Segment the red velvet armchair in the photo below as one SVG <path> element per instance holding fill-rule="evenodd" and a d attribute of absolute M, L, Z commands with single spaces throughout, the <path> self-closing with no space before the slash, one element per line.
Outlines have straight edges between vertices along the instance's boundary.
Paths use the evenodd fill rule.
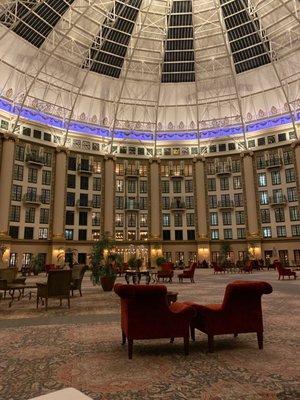
<path fill-rule="evenodd" d="M 133 344 L 133 340 L 167 338 L 171 338 L 171 343 L 176 336 L 184 338 L 184 348 L 186 356 L 189 351 L 189 327 L 192 319 L 196 314 L 194 308 L 190 305 L 175 302 L 169 307 L 166 300 L 167 288 L 162 285 L 129 285 L 117 284 L 113 287 L 115 292 L 121 299 L 121 316 L 122 344 L 126 344 L 126 337 L 128 342 L 128 357 L 132 360 Z"/>
<path fill-rule="evenodd" d="M 203 305 L 193 304 L 197 312 L 197 316 L 191 321 L 191 334 L 192 340 L 195 340 L 195 329 L 198 329 L 208 335 L 208 344 L 209 352 L 213 352 L 213 340 L 215 335 L 234 334 L 235 338 L 240 333 L 245 333 L 256 332 L 259 349 L 263 349 L 263 323 L 261 301 L 261 295 L 272 293 L 272 286 L 266 282 L 248 281 L 235 281 L 227 285 L 222 305 L 218 304 Z M 192 303 L 185 303 L 190 305 Z"/>
<path fill-rule="evenodd" d="M 278 281 L 282 277 L 283 280 L 285 276 L 288 276 L 290 280 L 290 277 L 293 276 L 295 280 L 296 278 L 296 272 L 292 271 L 290 268 L 286 268 L 282 266 L 282 264 L 278 261 L 274 261 L 274 266 L 276 269 L 278 273 Z"/>
<path fill-rule="evenodd" d="M 172 279 L 174 275 L 174 264 L 171 262 L 166 262 L 161 265 L 161 270 L 157 272 L 157 277 L 158 283 L 162 277 L 163 281 L 168 278 L 168 282 L 172 282 Z"/>
<path fill-rule="evenodd" d="M 226 269 L 220 266 L 215 263 L 213 263 L 214 274 L 219 273 L 225 273 L 226 271 Z"/>
<path fill-rule="evenodd" d="M 197 263 L 195 262 L 193 263 L 192 263 L 190 267 L 182 272 L 183 273 L 178 274 L 179 282 L 183 282 L 183 279 L 190 279 L 191 282 L 194 283 L 194 276 L 195 270 L 197 266 Z"/>

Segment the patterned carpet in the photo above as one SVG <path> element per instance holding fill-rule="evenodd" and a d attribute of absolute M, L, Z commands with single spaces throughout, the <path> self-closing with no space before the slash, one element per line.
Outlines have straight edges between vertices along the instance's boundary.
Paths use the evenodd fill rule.
<path fill-rule="evenodd" d="M 84 282 L 83 297 L 75 296 L 71 301 L 71 309 L 58 307 L 59 301 L 52 300 L 47 314 L 43 308 L 36 310 L 34 299 L 25 298 L 14 303 L 10 309 L 6 300 L 0 302 L 0 336 L 1 348 L 0 371 L 0 400 L 23 400 L 66 387 L 74 387 L 96 400 L 138 400 L 143 399 L 186 400 L 251 400 L 300 399 L 299 326 L 299 281 L 278 281 L 274 271 L 257 272 L 251 275 L 213 275 L 211 271 L 197 271 L 196 283 L 168 284 L 169 288 L 179 293 L 178 301 L 190 300 L 202 303 L 221 302 L 226 283 L 238 279 L 266 280 L 273 285 L 274 293 L 263 298 L 265 329 L 265 347 L 263 351 L 258 350 L 255 334 L 244 334 L 237 337 L 221 336 L 216 338 L 214 354 L 207 354 L 206 337 L 198 331 L 195 343 L 191 343 L 191 354 L 185 358 L 181 339 L 170 345 L 169 340 L 147 341 L 137 341 L 134 346 L 133 361 L 127 360 L 127 347 L 121 346 L 119 320 L 119 303 L 114 293 L 104 293 L 101 289 L 92 287 L 87 276 Z"/>

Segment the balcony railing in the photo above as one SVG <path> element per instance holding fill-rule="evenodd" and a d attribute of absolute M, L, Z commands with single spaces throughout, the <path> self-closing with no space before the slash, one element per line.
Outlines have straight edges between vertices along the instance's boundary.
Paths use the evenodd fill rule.
<path fill-rule="evenodd" d="M 138 178 L 140 174 L 140 173 L 139 169 L 132 169 L 130 168 L 128 169 L 129 168 L 125 169 L 125 177 L 132 178 Z"/>
<path fill-rule="evenodd" d="M 274 157 L 276 158 L 271 158 L 267 160 L 265 160 L 265 167 L 268 169 L 276 168 L 280 168 L 282 165 L 282 161 L 280 157 Z"/>
<path fill-rule="evenodd" d="M 80 173 L 88 174 L 92 174 L 93 172 L 93 168 L 92 164 L 84 164 L 80 163 L 79 165 L 78 163 L 77 171 Z"/>
<path fill-rule="evenodd" d="M 234 207 L 234 202 L 233 200 L 230 200 L 226 201 L 218 201 L 218 208 L 221 209 L 233 209 Z"/>
<path fill-rule="evenodd" d="M 45 160 L 44 156 L 41 156 L 35 153 L 30 153 L 26 154 L 26 162 L 30 164 L 38 165 L 39 166 L 43 166 L 45 164 Z"/>
<path fill-rule="evenodd" d="M 285 195 L 282 195 L 278 196 L 269 196 L 269 204 L 273 206 L 284 205 L 287 203 L 287 200 Z"/>
<path fill-rule="evenodd" d="M 218 175 L 227 175 L 232 173 L 231 165 L 227 163 L 223 163 L 221 164 L 216 165 L 215 170 L 215 174 Z"/>
<path fill-rule="evenodd" d="M 41 196 L 33 193 L 26 193 L 23 195 L 23 199 L 24 203 L 31 204 L 33 204 L 37 205 L 41 204 Z"/>
<path fill-rule="evenodd" d="M 180 170 L 170 170 L 170 177 L 176 179 L 176 178 L 179 179 L 183 179 L 185 174 L 184 175 L 184 170 L 182 169 Z"/>
<path fill-rule="evenodd" d="M 170 209 L 174 211 L 184 211 L 186 210 L 186 206 L 185 202 L 181 201 L 176 201 L 176 200 L 171 202 Z"/>
<path fill-rule="evenodd" d="M 79 199 L 76 202 L 77 209 L 78 208 L 90 209 L 93 208 L 93 201 L 91 200 L 85 200 Z"/>
<path fill-rule="evenodd" d="M 138 201 L 125 201 L 125 205 L 124 209 L 128 211 L 139 211 L 140 207 L 140 205 Z"/>

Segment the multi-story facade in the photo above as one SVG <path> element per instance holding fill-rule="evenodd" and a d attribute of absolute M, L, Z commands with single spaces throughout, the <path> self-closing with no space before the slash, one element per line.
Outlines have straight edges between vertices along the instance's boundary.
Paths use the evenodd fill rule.
<path fill-rule="evenodd" d="M 14 134 L 9 133 L 9 124 L 4 115 L 1 123 L 0 160 L 0 239 L 4 263 L 21 266 L 29 263 L 32 255 L 41 254 L 47 262 L 56 262 L 58 254 L 75 249 L 79 262 L 87 262 L 92 244 L 102 233 L 107 232 L 116 240 L 118 251 L 122 252 L 125 258 L 134 251 L 140 251 L 146 261 L 162 253 L 168 259 L 179 260 L 198 259 L 217 260 L 223 241 L 231 242 L 233 260 L 241 259 L 250 248 L 255 257 L 277 256 L 296 263 L 300 263 L 300 211 L 299 204 L 300 170 L 299 164 L 300 146 L 293 133 L 278 127 L 275 131 L 256 132 L 249 137 L 247 150 L 241 150 L 240 141 L 219 139 L 213 144 L 203 142 L 200 147 L 187 143 L 183 145 L 159 145 L 153 158 L 151 145 L 115 143 L 113 154 L 108 155 L 103 151 L 101 141 L 94 137 L 81 136 L 70 133 L 64 145 L 58 133 L 52 133 L 40 126 L 21 123 L 19 131 Z"/>

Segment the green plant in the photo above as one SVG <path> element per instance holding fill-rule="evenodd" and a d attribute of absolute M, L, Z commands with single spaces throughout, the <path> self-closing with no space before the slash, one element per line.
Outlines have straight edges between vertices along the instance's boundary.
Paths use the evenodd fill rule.
<path fill-rule="evenodd" d="M 102 277 L 107 277 L 113 279 L 115 279 L 117 275 L 116 272 L 116 266 L 122 262 L 120 256 L 112 251 L 115 245 L 115 241 L 109 237 L 108 233 L 104 233 L 99 240 L 95 242 L 92 248 L 92 251 L 89 257 L 92 267 L 91 281 L 95 285 L 99 285 Z"/>
<path fill-rule="evenodd" d="M 220 263 L 222 266 L 226 266 L 230 261 L 229 261 L 228 257 L 232 249 L 230 243 L 226 241 L 222 242 L 220 250 Z"/>
<path fill-rule="evenodd" d="M 157 267 L 159 267 L 166 262 L 166 259 L 164 257 L 160 256 L 156 258 L 156 263 Z"/>
<path fill-rule="evenodd" d="M 43 270 L 43 261 L 42 257 L 38 254 L 37 255 L 33 255 L 30 261 L 30 268 L 33 273 L 37 274 Z"/>
<path fill-rule="evenodd" d="M 135 270 L 139 270 L 141 268 L 142 264 L 142 259 L 136 257 L 136 255 L 134 255 L 130 257 L 128 261 L 128 265 L 130 269 Z"/>

